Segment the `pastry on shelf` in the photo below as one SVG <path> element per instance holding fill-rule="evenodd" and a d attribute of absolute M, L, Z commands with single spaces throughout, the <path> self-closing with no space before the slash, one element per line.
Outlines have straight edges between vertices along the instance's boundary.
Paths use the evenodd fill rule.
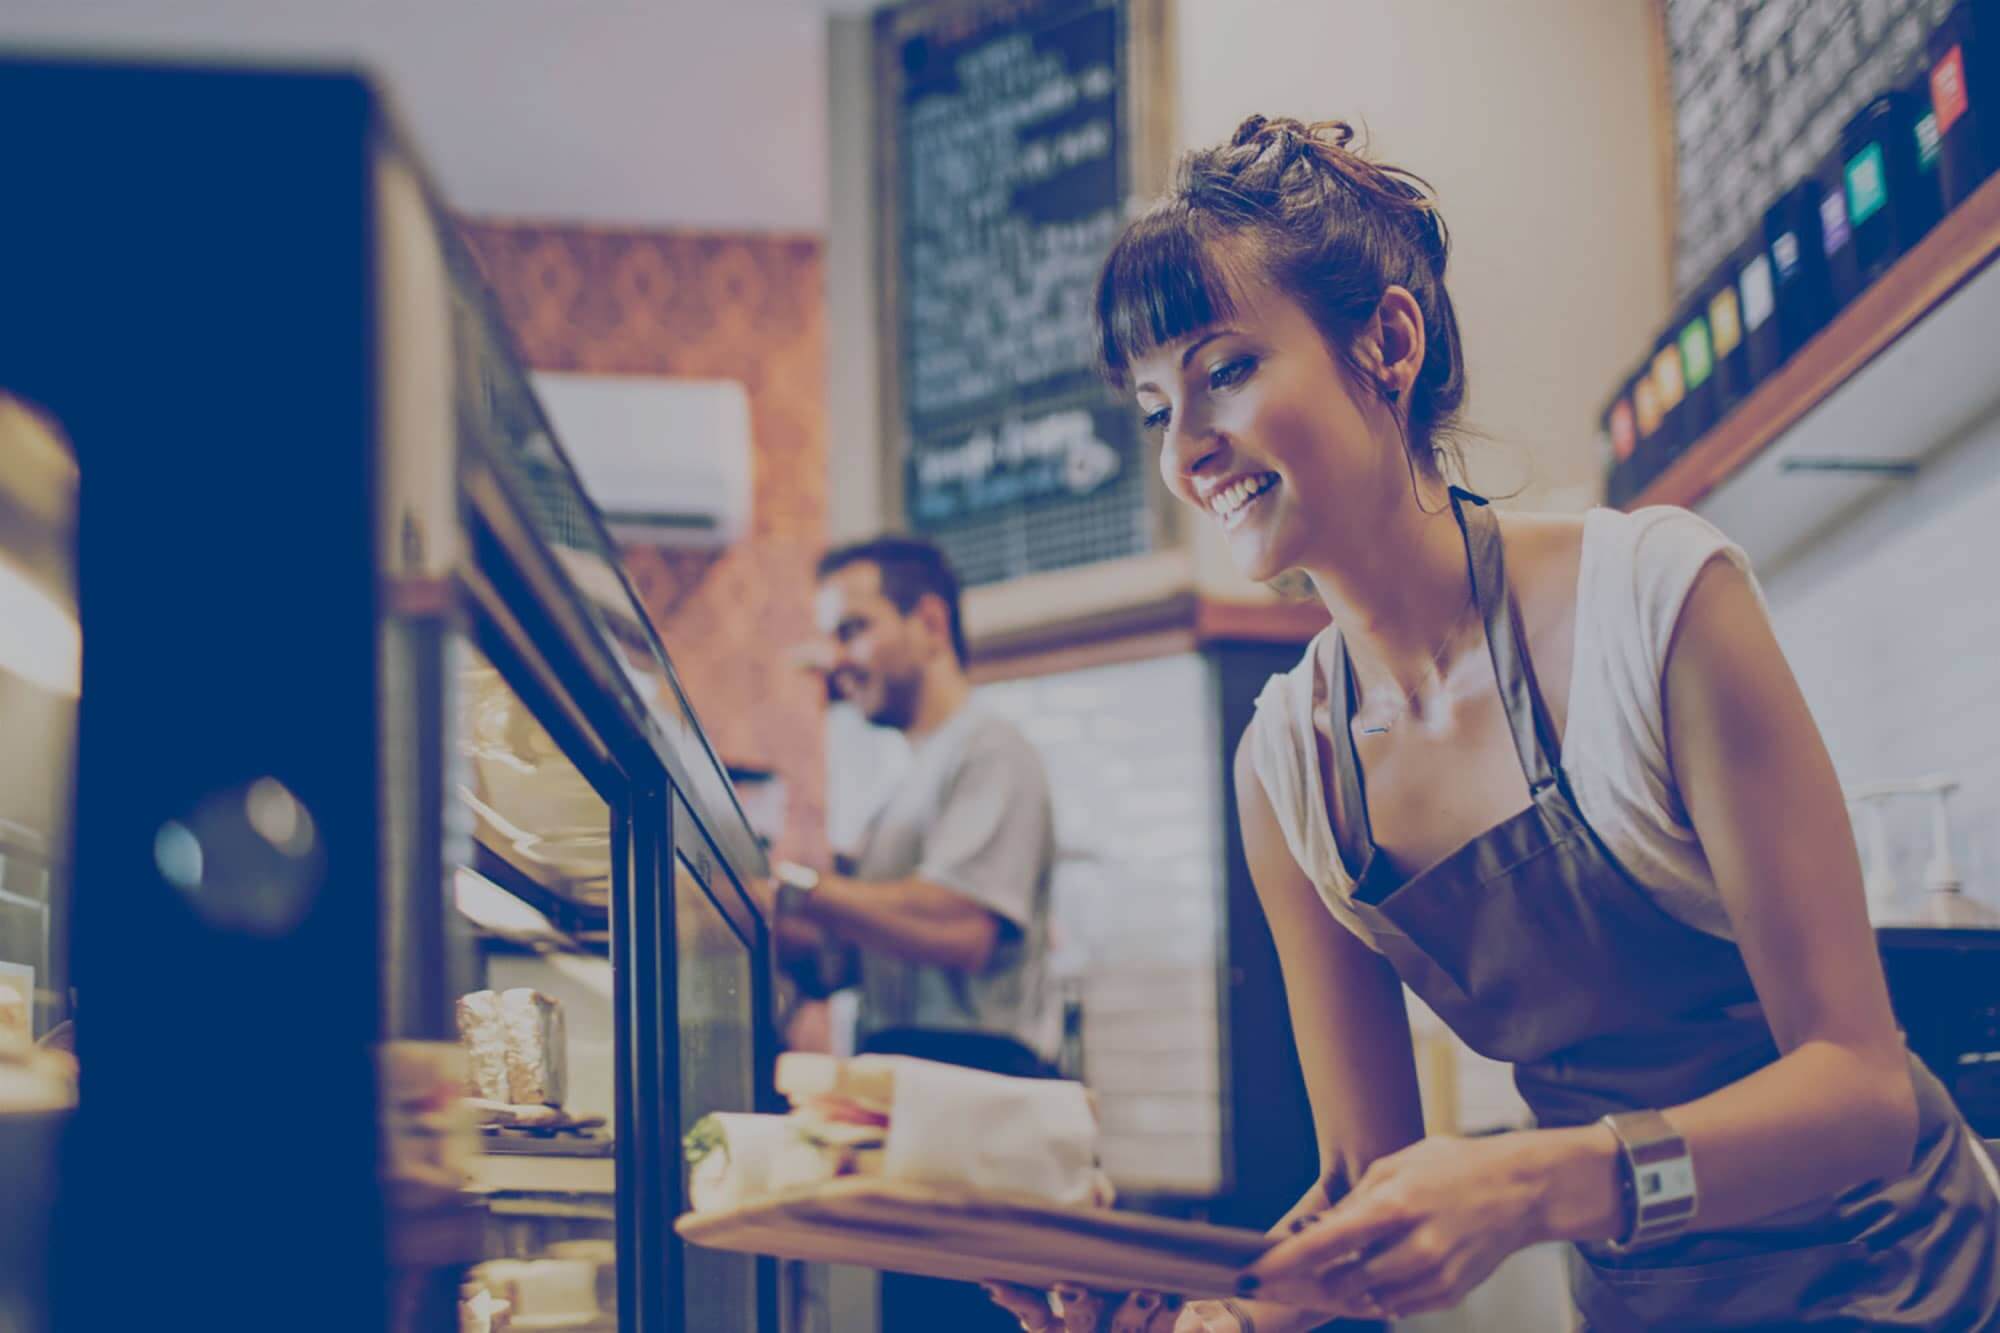
<path fill-rule="evenodd" d="M 461 997 L 457 1004 L 457 1025 L 469 1066 L 467 1092 L 482 1101 L 519 1106 L 560 1106 L 565 1098 L 567 1078 L 566 1033 L 560 1003 L 527 987 L 504 991 L 480 990 Z"/>

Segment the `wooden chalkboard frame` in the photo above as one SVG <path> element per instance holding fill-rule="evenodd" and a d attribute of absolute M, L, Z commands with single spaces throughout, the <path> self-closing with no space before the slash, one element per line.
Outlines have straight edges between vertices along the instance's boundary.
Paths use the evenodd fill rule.
<path fill-rule="evenodd" d="M 903 355 L 901 315 L 899 114 L 903 89 L 901 45 L 916 35 L 938 36 L 1003 20 L 1010 14 L 1029 15 L 1044 7 L 1044 0 L 911 0 L 876 14 L 873 45 L 873 113 L 875 229 L 873 265 L 879 286 L 877 321 L 881 512 L 897 526 L 905 524 Z M 1122 130 L 1120 172 L 1125 211 L 1129 217 L 1165 187 L 1171 167 L 1173 146 L 1171 30 L 1173 0 L 1118 0 L 1122 65 L 1127 74 L 1120 91 Z M 1184 541 L 1183 524 L 1152 467 L 1144 469 L 1147 502 L 1165 549 Z"/>

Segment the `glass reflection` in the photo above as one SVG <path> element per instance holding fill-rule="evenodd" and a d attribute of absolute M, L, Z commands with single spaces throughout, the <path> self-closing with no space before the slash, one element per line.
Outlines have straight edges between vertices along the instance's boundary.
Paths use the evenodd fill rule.
<path fill-rule="evenodd" d="M 455 337 L 459 346 L 457 396 L 462 435 L 469 440 L 498 444 L 491 461 L 511 475 L 539 534 L 565 568 L 587 612 L 613 646 L 640 703 L 666 726 L 680 729 L 682 742 L 700 734 L 665 648 L 625 578 L 617 549 L 608 537 L 575 472 L 554 441 L 540 407 L 523 381 L 496 369 L 516 363 L 482 295 L 484 283 L 470 254 L 455 244 L 450 259 L 460 281 L 453 288 Z"/>
<path fill-rule="evenodd" d="M 683 858 L 677 861 L 674 891 L 680 1052 L 681 1135 L 703 1116 L 716 1111 L 754 1110 L 753 1031 L 751 955 Z M 753 1258 L 691 1245 L 684 1250 L 687 1329 L 717 1329 L 740 1326 L 743 1311 L 755 1308 L 757 1273 Z"/>
<path fill-rule="evenodd" d="M 0 963 L 0 1111 L 66 1106 L 74 1099 L 71 981 L 68 967 L 69 819 L 73 793 L 81 637 L 77 614 L 73 545 L 78 475 L 73 453 L 55 422 L 0 388 L 0 739 Z"/>
<path fill-rule="evenodd" d="M 467 1272 L 460 1313 L 476 1324 L 482 1307 L 504 1315 L 509 1328 L 597 1330 L 616 1328 L 613 989 L 607 946 L 611 878 L 611 809 L 494 665 L 468 643 L 460 648 L 462 803 L 473 819 L 473 855 L 454 875 L 454 902 L 477 942 L 476 989 L 458 999 L 458 1017 L 482 1151 L 474 1171 L 489 1214 L 484 1258 Z"/>
<path fill-rule="evenodd" d="M 384 1097 L 400 1120 L 399 1143 L 435 1145 L 433 1152 L 409 1151 L 392 1174 L 392 1197 L 401 1199 L 399 1252 L 419 1259 L 394 1325 L 409 1330 L 565 1330 L 606 1333 L 617 1328 L 613 981 L 608 946 L 612 811 L 496 666 L 467 641 L 454 645 L 457 728 L 457 815 L 472 833 L 446 887 L 470 964 L 453 972 L 470 979 L 454 999 L 458 1041 L 441 1048 L 446 1061 L 421 1063 L 437 1043 L 389 1042 Z M 425 1182 L 446 1187 L 424 1206 L 412 1188 Z M 462 1151 L 446 1147 L 452 1133 L 462 1134 Z M 435 1134 L 417 1132 L 427 1115 Z"/>
<path fill-rule="evenodd" d="M 46 1240 L 54 1198 L 56 1139 L 77 1096 L 73 986 L 69 963 L 71 873 L 69 859 L 81 653 L 74 552 L 78 473 L 73 452 L 58 424 L 0 386 L 0 1328 L 32 1333 L 45 1329 Z"/>

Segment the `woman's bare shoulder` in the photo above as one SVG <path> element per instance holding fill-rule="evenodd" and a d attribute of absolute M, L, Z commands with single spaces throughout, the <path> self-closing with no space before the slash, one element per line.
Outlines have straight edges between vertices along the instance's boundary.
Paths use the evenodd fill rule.
<path fill-rule="evenodd" d="M 1509 511 L 1498 515 L 1510 580 L 1519 595 L 1531 595 L 1544 589 L 1559 599 L 1573 601 L 1584 547 L 1587 516 L 1583 514 Z"/>

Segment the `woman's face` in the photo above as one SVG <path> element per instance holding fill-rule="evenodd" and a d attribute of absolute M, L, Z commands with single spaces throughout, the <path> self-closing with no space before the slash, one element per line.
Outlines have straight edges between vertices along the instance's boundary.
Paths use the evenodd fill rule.
<path fill-rule="evenodd" d="M 1155 349 L 1132 365 L 1134 388 L 1149 433 L 1159 442 L 1161 474 L 1175 496 L 1224 529 L 1235 561 L 1245 576 L 1262 582 L 1298 567 L 1314 568 L 1340 563 L 1343 550 L 1357 549 L 1387 506 L 1407 499 L 1409 480 L 1389 412 L 1372 389 L 1356 390 L 1348 373 L 1302 306 L 1268 283 L 1259 282 L 1242 293 L 1229 320 Z"/>

